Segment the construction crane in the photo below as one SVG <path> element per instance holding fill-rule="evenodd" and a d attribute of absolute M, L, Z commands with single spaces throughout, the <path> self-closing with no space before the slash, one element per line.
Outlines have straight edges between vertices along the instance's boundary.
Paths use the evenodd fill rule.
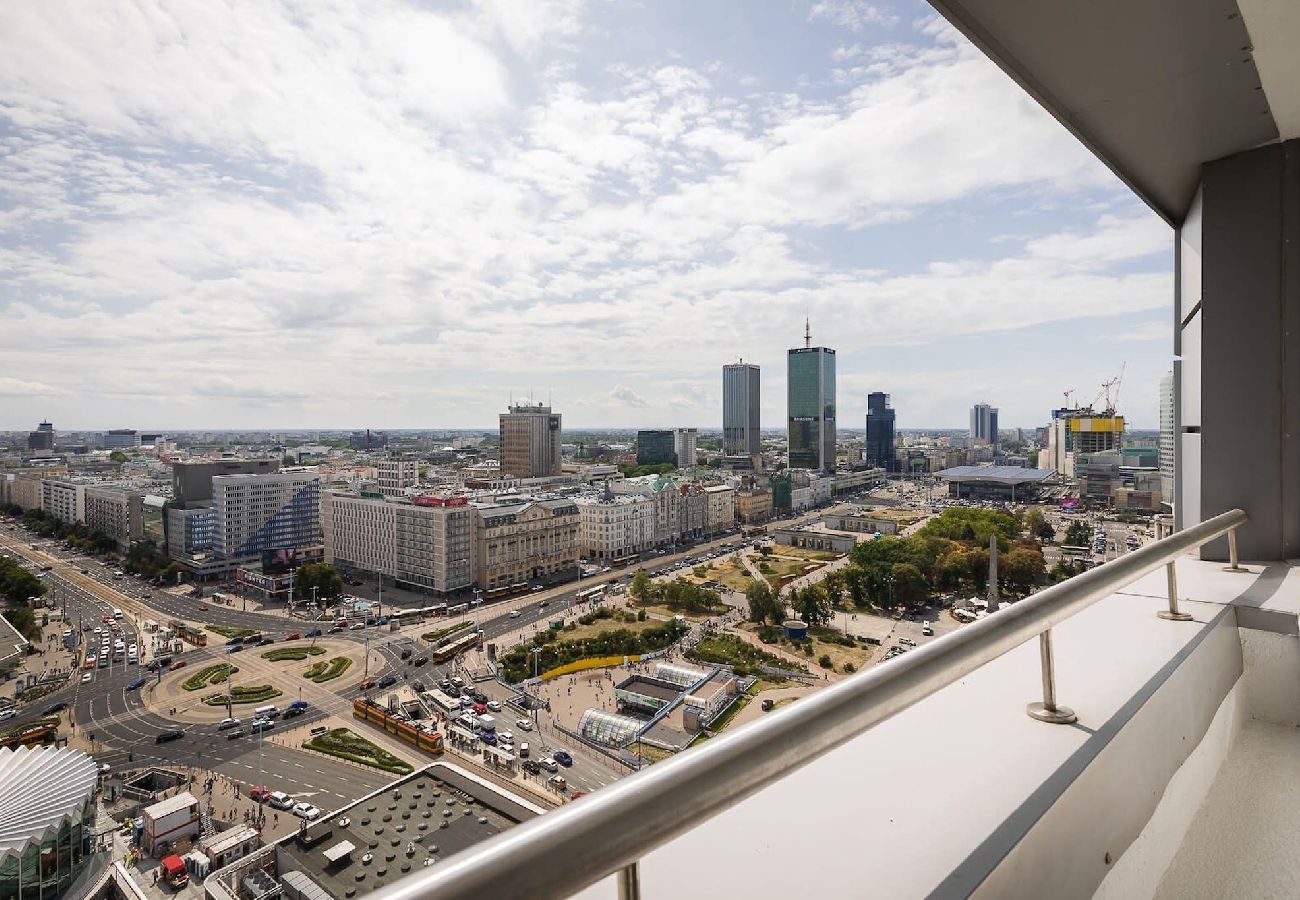
<path fill-rule="evenodd" d="M 1110 416 L 1114 415 L 1120 387 L 1126 366 L 1126 360 L 1121 364 L 1121 371 L 1116 377 L 1102 382 L 1101 389 L 1093 402 L 1093 405 L 1104 396 L 1106 403 L 1103 414 Z"/>
<path fill-rule="evenodd" d="M 1077 392 L 1073 389 L 1069 389 L 1063 392 L 1065 400 L 1065 409 L 1072 409 L 1071 402 L 1071 398 Z"/>

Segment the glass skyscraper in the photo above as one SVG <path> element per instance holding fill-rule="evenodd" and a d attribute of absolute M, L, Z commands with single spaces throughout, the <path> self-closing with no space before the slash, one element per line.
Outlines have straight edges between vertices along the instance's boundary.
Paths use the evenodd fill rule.
<path fill-rule="evenodd" d="M 755 458 L 761 452 L 760 433 L 760 370 L 757 365 L 745 364 L 741 362 L 723 366 L 723 429 L 724 455 Z"/>
<path fill-rule="evenodd" d="M 789 467 L 831 472 L 835 465 L 836 434 L 835 351 L 829 348 L 806 346 L 788 350 L 788 435 Z"/>
<path fill-rule="evenodd" d="M 867 412 L 865 426 L 865 458 L 869 464 L 880 467 L 892 472 L 899 469 L 895 453 L 895 410 L 891 409 L 889 395 L 882 392 L 873 392 L 868 395 Z"/>

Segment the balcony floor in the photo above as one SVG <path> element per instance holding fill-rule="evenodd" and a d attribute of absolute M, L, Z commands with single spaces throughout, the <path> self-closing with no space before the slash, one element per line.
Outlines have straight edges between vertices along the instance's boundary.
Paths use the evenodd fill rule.
<path fill-rule="evenodd" d="M 1155 894 L 1156 900 L 1238 897 L 1295 897 L 1300 880 L 1300 853 L 1296 852 L 1295 840 L 1300 831 L 1300 729 L 1252 720 L 1245 723 Z"/>

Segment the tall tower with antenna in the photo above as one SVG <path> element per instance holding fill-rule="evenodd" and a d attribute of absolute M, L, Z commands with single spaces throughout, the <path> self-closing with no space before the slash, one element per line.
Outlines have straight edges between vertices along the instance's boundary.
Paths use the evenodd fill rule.
<path fill-rule="evenodd" d="M 788 467 L 825 472 L 833 471 L 836 464 L 836 382 L 835 349 L 811 346 L 810 319 L 805 318 L 805 346 L 788 350 L 787 398 L 788 402 Z"/>

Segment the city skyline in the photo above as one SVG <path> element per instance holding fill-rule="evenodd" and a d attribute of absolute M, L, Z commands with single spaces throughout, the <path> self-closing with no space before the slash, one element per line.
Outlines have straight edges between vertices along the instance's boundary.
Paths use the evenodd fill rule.
<path fill-rule="evenodd" d="M 1040 424 L 1064 391 L 1102 382 L 1128 361 L 1125 409 L 1134 424 L 1156 426 L 1157 382 L 1168 366 L 1171 232 L 1050 117 L 921 2 L 878 4 L 879 15 L 843 15 L 853 4 L 795 3 L 778 9 L 665 3 L 629 8 L 536 3 L 505 16 L 488 4 L 450 13 L 377 3 L 363 17 L 334 8 L 302 21 L 270 6 L 244 18 L 180 9 L 63 13 L 53 4 L 0 10 L 0 94 L 6 96 L 0 195 L 8 212 L 0 243 L 0 401 L 6 426 L 25 429 L 44 416 L 77 427 L 117 427 L 146 409 L 167 427 L 340 427 L 365 416 L 379 427 L 475 427 L 491 422 L 507 395 L 546 388 L 576 426 L 712 425 L 721 418 L 717 366 L 741 356 L 767 368 L 762 422 L 784 419 L 786 337 L 810 314 L 838 348 L 841 418 L 860 418 L 868 391 L 887 388 L 908 424 L 957 427 L 975 396 L 995 398 L 1007 423 Z M 1069 372 L 1058 370 L 1061 347 L 1075 348 Z M 78 60 L 49 76 L 50 59 Z"/>

